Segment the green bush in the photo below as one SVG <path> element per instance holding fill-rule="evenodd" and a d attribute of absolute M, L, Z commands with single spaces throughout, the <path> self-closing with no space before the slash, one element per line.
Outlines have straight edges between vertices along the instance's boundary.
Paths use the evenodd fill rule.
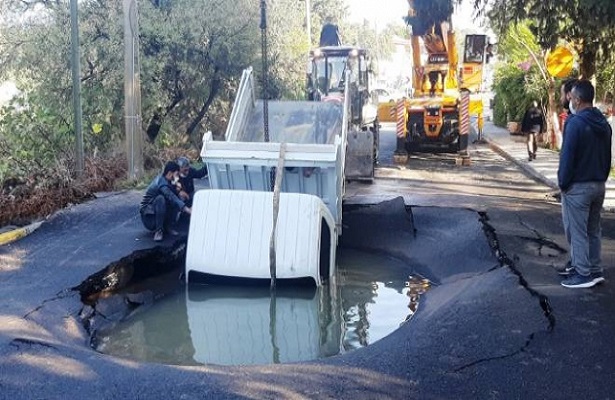
<path fill-rule="evenodd" d="M 527 92 L 526 87 L 526 73 L 517 66 L 509 63 L 504 65 L 496 71 L 494 86 L 495 97 L 494 104 L 494 124 L 501 126 L 506 126 L 509 121 L 521 121 L 526 110 L 533 99 Z"/>
<path fill-rule="evenodd" d="M 533 101 L 537 101 L 542 108 L 545 109 L 548 101 L 548 82 L 545 81 L 537 67 L 533 66 L 526 72 L 513 63 L 505 63 L 496 70 L 493 88 L 495 94 L 494 105 L 494 123 L 499 126 L 506 126 L 508 122 L 513 121 L 520 122 L 525 112 Z M 558 89 L 561 83 L 556 83 Z"/>

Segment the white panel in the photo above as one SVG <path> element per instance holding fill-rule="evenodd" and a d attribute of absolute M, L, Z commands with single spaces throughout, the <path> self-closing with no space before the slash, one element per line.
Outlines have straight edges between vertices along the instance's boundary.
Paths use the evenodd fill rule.
<path fill-rule="evenodd" d="M 272 225 L 272 192 L 264 192 L 224 190 L 203 190 L 196 193 L 194 202 L 189 234 L 186 261 L 186 273 L 192 270 L 216 275 L 269 279 L 269 244 Z M 319 284 L 319 265 L 320 221 L 323 217 L 330 226 L 334 226 L 333 218 L 326 207 L 319 198 L 310 195 L 282 193 L 280 199 L 276 251 L 278 278 L 293 278 L 312 277 Z M 334 251 L 335 243 L 332 237 Z"/>
<path fill-rule="evenodd" d="M 268 185 L 270 168 L 277 166 L 279 154 L 279 143 L 253 143 L 209 141 L 204 144 L 204 149 L 202 153 L 210 171 L 210 183 L 212 188 L 219 189 L 270 191 Z M 311 144 L 287 144 L 284 167 L 298 168 L 298 171 L 285 171 L 283 181 L 283 192 L 292 192 L 313 194 L 323 199 L 332 213 L 337 225 L 341 225 L 341 213 L 338 206 L 337 197 L 343 194 L 343 176 L 341 180 L 337 175 L 343 173 L 341 144 L 332 144 L 323 145 Z M 316 168 L 309 177 L 304 176 L 305 168 Z"/>
<path fill-rule="evenodd" d="M 205 295 L 201 294 L 198 299 L 192 299 L 187 291 L 187 313 L 190 332 L 195 352 L 194 359 L 199 362 L 210 364 L 270 364 L 275 361 L 284 362 L 303 360 L 311 360 L 319 357 L 322 347 L 327 345 L 326 340 L 335 344 L 340 338 L 316 335 L 307 336 L 315 332 L 320 332 L 318 316 L 319 296 L 298 299 L 282 297 L 277 298 L 275 304 L 275 320 L 272 322 L 271 303 L 270 297 L 257 292 L 253 297 L 242 299 L 230 299 L 212 289 L 212 294 Z M 276 346 L 278 360 L 274 358 L 273 343 Z"/>

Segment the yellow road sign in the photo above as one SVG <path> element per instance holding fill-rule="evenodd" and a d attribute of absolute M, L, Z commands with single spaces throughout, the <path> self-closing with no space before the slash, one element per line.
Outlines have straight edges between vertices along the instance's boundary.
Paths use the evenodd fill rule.
<path fill-rule="evenodd" d="M 564 78 L 570 75 L 573 69 L 574 57 L 573 53 L 567 48 L 562 46 L 559 46 L 549 53 L 546 58 L 546 64 L 548 72 L 554 77 L 559 78 Z"/>

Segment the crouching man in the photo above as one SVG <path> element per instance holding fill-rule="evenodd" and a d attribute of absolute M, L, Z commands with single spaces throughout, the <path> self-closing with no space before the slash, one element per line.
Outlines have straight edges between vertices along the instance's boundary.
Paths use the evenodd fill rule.
<path fill-rule="evenodd" d="M 191 208 L 187 206 L 177 195 L 172 182 L 177 179 L 180 167 L 177 163 L 171 161 L 166 164 L 162 173 L 156 176 L 148 187 L 140 205 L 140 213 L 143 224 L 147 229 L 154 232 L 154 241 L 162 241 L 164 237 L 164 232 L 176 234 L 172 227 L 181 211 L 191 215 Z"/>
<path fill-rule="evenodd" d="M 179 171 L 179 176 L 180 190 L 178 194 L 181 199 L 184 200 L 187 206 L 191 208 L 195 192 L 194 179 L 202 179 L 208 175 L 208 171 L 206 165 L 199 169 L 196 169 L 191 166 L 188 158 L 184 157 L 179 157 L 177 160 L 180 170 Z"/>

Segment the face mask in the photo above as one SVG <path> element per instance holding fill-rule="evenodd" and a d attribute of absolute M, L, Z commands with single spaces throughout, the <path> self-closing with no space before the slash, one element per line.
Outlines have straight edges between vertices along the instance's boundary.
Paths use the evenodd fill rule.
<path fill-rule="evenodd" d="M 573 115 L 577 113 L 576 107 L 575 109 L 573 102 L 572 103 L 572 99 L 569 103 L 569 109 L 571 113 L 572 115 L 573 113 Z"/>

